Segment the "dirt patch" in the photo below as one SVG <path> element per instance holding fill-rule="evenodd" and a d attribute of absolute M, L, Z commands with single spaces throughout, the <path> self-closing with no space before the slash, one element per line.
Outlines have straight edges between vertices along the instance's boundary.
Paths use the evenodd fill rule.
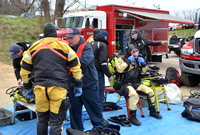
<path fill-rule="evenodd" d="M 0 63 L 0 107 L 4 107 L 13 105 L 13 104 L 12 100 L 14 99 L 5 93 L 7 89 L 13 86 L 16 86 L 17 84 L 17 82 L 14 74 L 14 70 L 12 66 L 10 65 L 5 64 L 1 62 Z"/>

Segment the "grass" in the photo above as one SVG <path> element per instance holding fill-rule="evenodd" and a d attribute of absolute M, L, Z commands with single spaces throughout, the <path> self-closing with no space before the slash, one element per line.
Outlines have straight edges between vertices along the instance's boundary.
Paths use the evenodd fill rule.
<path fill-rule="evenodd" d="M 180 38 L 186 37 L 186 38 L 191 36 L 195 34 L 193 33 L 197 32 L 193 29 L 195 28 L 191 29 L 179 30 L 173 31 L 169 31 L 169 37 L 171 37 L 175 31 L 176 33 L 177 31 L 177 36 Z"/>
<path fill-rule="evenodd" d="M 43 21 L 41 21 L 41 18 L 31 18 L 13 17 L 8 17 L 1 15 L 0 16 L 0 61 L 11 65 L 12 61 L 10 58 L 9 47 L 13 44 L 23 41 L 29 41 L 32 43 L 38 40 L 39 34 L 42 33 L 44 24 L 44 20 L 42 17 Z M 43 22 L 43 24 L 41 23 L 39 22 Z"/>

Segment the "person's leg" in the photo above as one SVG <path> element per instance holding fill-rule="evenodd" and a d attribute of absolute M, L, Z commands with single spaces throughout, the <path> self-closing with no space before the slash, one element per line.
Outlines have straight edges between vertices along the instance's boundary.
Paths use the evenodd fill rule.
<path fill-rule="evenodd" d="M 136 117 L 137 104 L 139 100 L 139 97 L 136 91 L 133 87 L 129 85 L 129 86 L 126 87 L 125 90 L 128 90 L 129 104 L 130 118 L 131 123 L 137 126 L 140 126 L 141 124 L 139 120 L 138 122 L 138 119 Z"/>
<path fill-rule="evenodd" d="M 141 91 L 147 94 L 147 100 L 149 105 L 150 115 L 151 116 L 157 118 L 157 119 L 161 119 L 162 117 L 160 114 L 156 112 L 155 107 L 155 100 L 154 93 L 152 89 L 146 86 L 141 84 L 137 89 L 137 91 Z"/>
<path fill-rule="evenodd" d="M 85 130 L 84 129 L 82 121 L 82 108 L 83 104 L 81 98 L 82 97 L 75 97 L 73 90 L 69 90 L 69 96 L 71 105 L 70 110 L 70 120 L 71 128 L 81 131 Z M 82 94 L 81 96 L 83 96 L 84 90 Z"/>
<path fill-rule="evenodd" d="M 53 86 L 47 88 L 47 93 L 49 98 L 50 106 L 50 134 L 53 135 L 61 135 L 63 131 L 63 124 L 66 118 L 66 112 L 69 106 L 68 102 L 69 102 L 66 98 L 67 90 L 64 88 Z"/>
<path fill-rule="evenodd" d="M 43 135 L 48 135 L 48 129 L 49 113 L 49 102 L 46 96 L 45 91 L 45 87 L 43 86 L 35 86 L 34 90 L 35 96 L 35 101 L 37 113 L 38 122 L 37 123 L 37 134 L 40 135 L 40 134 Z"/>
<path fill-rule="evenodd" d="M 168 54 L 166 54 L 166 58 L 169 58 Z"/>
<path fill-rule="evenodd" d="M 38 112 L 37 115 L 38 119 L 37 126 L 37 135 L 48 135 L 48 128 L 49 114 L 51 112 L 48 111 L 46 112 Z"/>
<path fill-rule="evenodd" d="M 104 73 L 100 71 L 98 71 L 98 78 L 99 82 L 97 83 L 99 83 L 98 87 L 99 91 L 99 95 L 98 93 L 99 97 L 100 106 L 103 113 L 103 109 L 104 97 L 105 83 L 105 80 Z"/>
<path fill-rule="evenodd" d="M 99 103 L 98 93 L 97 88 L 89 88 L 91 89 L 83 90 L 83 92 L 82 97 L 81 97 L 85 107 L 90 117 L 91 121 L 91 122 L 93 125 L 94 126 L 103 126 L 104 124 L 103 116 L 102 113 Z"/>

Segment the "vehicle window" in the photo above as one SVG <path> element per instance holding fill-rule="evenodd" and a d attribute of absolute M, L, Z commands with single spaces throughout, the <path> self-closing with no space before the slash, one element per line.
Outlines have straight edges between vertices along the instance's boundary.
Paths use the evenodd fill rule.
<path fill-rule="evenodd" d="M 98 19 L 96 18 L 93 19 L 93 23 L 92 26 L 93 24 L 93 28 L 98 28 Z"/>
<path fill-rule="evenodd" d="M 81 28 L 83 23 L 83 19 L 85 18 L 82 17 L 68 17 L 64 19 L 64 23 L 63 27 L 66 28 L 74 27 L 77 28 Z"/>
<path fill-rule="evenodd" d="M 85 28 L 88 29 L 89 29 L 90 25 L 90 23 L 89 18 L 86 19 Z"/>

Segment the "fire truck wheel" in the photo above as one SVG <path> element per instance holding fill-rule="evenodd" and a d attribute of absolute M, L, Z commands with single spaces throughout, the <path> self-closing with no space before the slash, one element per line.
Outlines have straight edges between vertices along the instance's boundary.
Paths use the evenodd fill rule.
<path fill-rule="evenodd" d="M 186 86 L 193 87 L 198 85 L 199 83 L 199 79 L 198 78 L 199 76 L 193 74 L 185 73 L 181 71 L 181 79 L 182 83 Z"/>

